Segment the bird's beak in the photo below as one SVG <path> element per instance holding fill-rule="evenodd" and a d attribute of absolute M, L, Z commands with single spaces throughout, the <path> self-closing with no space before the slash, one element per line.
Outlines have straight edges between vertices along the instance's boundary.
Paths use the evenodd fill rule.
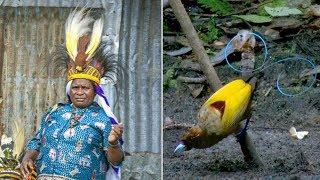
<path fill-rule="evenodd" d="M 185 151 L 186 149 L 185 145 L 181 144 L 180 144 L 175 148 L 174 153 L 175 153 L 179 154 Z"/>

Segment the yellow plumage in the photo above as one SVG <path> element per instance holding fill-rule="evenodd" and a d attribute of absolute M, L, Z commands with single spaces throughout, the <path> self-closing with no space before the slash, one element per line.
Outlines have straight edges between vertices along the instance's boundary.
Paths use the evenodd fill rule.
<path fill-rule="evenodd" d="M 204 106 L 209 106 L 213 103 L 219 101 L 224 101 L 225 103 L 225 107 L 223 115 L 221 121 L 224 128 L 224 129 L 228 129 L 235 125 L 234 124 L 239 122 L 241 117 L 245 111 L 249 102 L 251 94 L 251 86 L 240 79 L 231 82 L 224 86 L 216 92 L 205 102 Z"/>
<path fill-rule="evenodd" d="M 101 19 L 94 21 L 93 30 L 91 36 L 91 38 L 89 46 L 87 48 L 85 53 L 88 55 L 87 60 L 91 58 L 94 54 L 94 53 L 99 45 L 101 40 L 101 38 L 103 27 L 103 23 L 102 19 Z"/>

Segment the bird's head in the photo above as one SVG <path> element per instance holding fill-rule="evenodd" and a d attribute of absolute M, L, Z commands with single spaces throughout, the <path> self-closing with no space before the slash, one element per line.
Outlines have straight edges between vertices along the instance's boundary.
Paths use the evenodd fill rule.
<path fill-rule="evenodd" d="M 194 126 L 189 129 L 188 130 L 183 136 L 180 143 L 176 148 L 174 151 L 174 153 L 182 153 L 183 151 L 187 151 L 197 146 L 199 142 L 201 137 L 203 137 L 205 132 L 198 126 Z"/>

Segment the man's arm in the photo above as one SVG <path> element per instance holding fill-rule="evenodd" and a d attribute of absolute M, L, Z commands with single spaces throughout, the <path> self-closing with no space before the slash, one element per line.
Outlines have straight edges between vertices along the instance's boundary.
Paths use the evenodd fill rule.
<path fill-rule="evenodd" d="M 112 145 L 111 142 L 107 151 L 108 155 L 107 153 L 108 162 L 115 166 L 121 165 L 119 164 L 123 161 L 124 157 L 124 154 L 120 146 L 120 144 L 118 144 Z"/>
<path fill-rule="evenodd" d="M 121 146 L 119 142 L 120 137 L 121 138 L 123 131 L 123 125 L 121 124 L 116 124 L 118 125 L 113 125 L 110 133 L 108 139 L 108 143 L 109 145 L 107 151 L 107 156 L 109 163 L 113 165 L 113 166 L 117 166 L 120 165 L 124 158 L 124 154 L 121 148 Z"/>

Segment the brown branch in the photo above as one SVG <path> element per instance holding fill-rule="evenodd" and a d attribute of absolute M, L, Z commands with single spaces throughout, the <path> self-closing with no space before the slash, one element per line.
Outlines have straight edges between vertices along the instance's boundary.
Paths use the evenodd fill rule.
<path fill-rule="evenodd" d="M 177 79 L 182 82 L 187 83 L 195 83 L 200 84 L 206 81 L 206 77 L 202 77 L 194 78 L 182 76 L 178 76 Z"/>
<path fill-rule="evenodd" d="M 209 56 L 207 55 L 205 50 L 200 39 L 183 5 L 180 0 L 169 0 L 169 2 L 175 15 L 181 26 L 183 31 L 186 35 L 193 50 L 196 55 L 198 60 L 202 67 L 203 71 L 206 76 L 211 89 L 215 91 L 217 91 L 222 85 L 222 84 L 215 70 L 211 64 Z"/>

